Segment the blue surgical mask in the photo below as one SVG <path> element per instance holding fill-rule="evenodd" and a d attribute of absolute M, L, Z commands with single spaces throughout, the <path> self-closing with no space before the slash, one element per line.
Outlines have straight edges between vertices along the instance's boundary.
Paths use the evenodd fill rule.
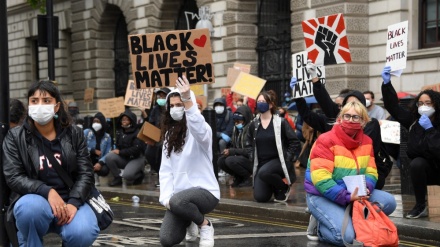
<path fill-rule="evenodd" d="M 286 102 L 290 101 L 290 99 L 291 98 L 287 97 L 285 99 Z"/>
<path fill-rule="evenodd" d="M 159 106 L 164 106 L 166 103 L 166 99 L 157 99 L 156 101 Z"/>
<path fill-rule="evenodd" d="M 264 113 L 268 111 L 269 109 L 269 104 L 266 102 L 257 102 L 257 108 L 260 113 Z"/>
<path fill-rule="evenodd" d="M 241 130 L 243 128 L 243 124 L 241 123 L 234 126 L 239 130 Z"/>

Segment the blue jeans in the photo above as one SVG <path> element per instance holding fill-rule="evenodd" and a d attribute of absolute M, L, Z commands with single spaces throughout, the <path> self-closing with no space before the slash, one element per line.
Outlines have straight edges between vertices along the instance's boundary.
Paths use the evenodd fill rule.
<path fill-rule="evenodd" d="M 57 225 L 57 219 L 53 214 L 52 210 L 48 201 L 42 196 L 34 194 L 28 194 L 21 197 L 16 203 L 13 210 L 14 216 L 16 220 L 16 225 L 18 230 L 17 235 L 20 246 L 43 246 L 43 236 L 49 233 L 55 233 L 61 236 L 64 246 L 73 246 L 77 247 L 84 246 L 91 246 L 99 234 L 100 230 L 98 226 L 96 217 L 90 206 L 86 203 L 79 208 L 76 214 L 71 222 L 62 226 Z"/>
<path fill-rule="evenodd" d="M 311 213 L 318 221 L 318 236 L 320 240 L 340 246 L 344 246 L 341 230 L 346 206 L 342 206 L 322 196 L 319 196 L 307 193 L 306 199 L 308 207 Z M 390 215 L 396 208 L 396 202 L 394 196 L 386 192 L 379 190 L 373 190 L 369 199 L 370 202 L 379 202 L 382 206 L 383 211 L 386 215 Z M 355 238 L 354 228 L 353 227 L 351 218 L 350 217 L 344 237 L 346 242 L 352 243 Z"/>

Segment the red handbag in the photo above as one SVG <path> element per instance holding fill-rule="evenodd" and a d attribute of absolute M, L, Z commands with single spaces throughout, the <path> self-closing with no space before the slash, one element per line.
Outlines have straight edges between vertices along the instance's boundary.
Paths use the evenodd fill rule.
<path fill-rule="evenodd" d="M 396 226 L 382 210 L 380 204 L 377 202 L 371 202 L 363 199 L 355 201 L 347 207 L 345 216 L 344 217 L 343 228 L 342 233 L 344 234 L 348 222 L 347 215 L 349 218 L 349 212 L 352 207 L 352 218 L 353 226 L 356 236 L 356 238 L 352 244 L 346 243 L 344 238 L 344 244 L 347 246 L 353 246 L 390 247 L 398 247 L 399 239 Z"/>

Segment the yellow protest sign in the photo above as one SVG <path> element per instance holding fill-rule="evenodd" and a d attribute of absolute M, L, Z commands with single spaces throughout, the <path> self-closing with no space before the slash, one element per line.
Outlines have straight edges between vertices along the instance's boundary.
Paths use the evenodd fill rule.
<path fill-rule="evenodd" d="M 124 101 L 124 97 L 116 97 L 118 98 L 114 98 L 104 99 L 98 100 L 98 111 L 100 111 L 107 118 L 112 118 L 119 117 L 119 115 L 125 111 Z"/>
<path fill-rule="evenodd" d="M 94 89 L 95 88 L 86 88 L 84 92 L 84 103 L 93 103 Z"/>
<path fill-rule="evenodd" d="M 204 95 L 204 85 L 191 85 L 190 87 L 192 91 L 193 91 L 196 96 L 200 95 Z"/>
<path fill-rule="evenodd" d="M 253 99 L 256 99 L 258 95 L 264 86 L 266 82 L 267 81 L 263 79 L 256 76 L 254 76 L 244 72 L 240 72 L 240 73 L 231 89 L 231 91 L 247 96 Z"/>
<path fill-rule="evenodd" d="M 128 106 L 133 106 L 144 109 L 150 109 L 153 97 L 153 93 L 154 89 L 153 88 L 141 89 L 136 89 L 135 84 L 133 80 L 129 80 L 127 86 L 125 97 L 125 101 L 124 104 Z"/>
<path fill-rule="evenodd" d="M 205 84 L 214 83 L 214 74 L 212 62 L 212 56 L 209 29 L 193 29 L 191 30 L 180 30 L 156 33 L 129 35 L 128 37 L 129 49 L 134 81 L 137 88 L 164 87 L 174 86 L 177 78 L 185 75 L 191 84 Z"/>

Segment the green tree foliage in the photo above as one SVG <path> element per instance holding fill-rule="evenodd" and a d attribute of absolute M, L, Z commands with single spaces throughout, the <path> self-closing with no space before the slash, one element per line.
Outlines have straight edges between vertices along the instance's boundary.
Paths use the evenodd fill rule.
<path fill-rule="evenodd" d="M 27 0 L 27 1 L 30 5 L 31 7 L 35 9 L 39 9 L 42 14 L 45 14 L 46 12 L 46 0 Z"/>

